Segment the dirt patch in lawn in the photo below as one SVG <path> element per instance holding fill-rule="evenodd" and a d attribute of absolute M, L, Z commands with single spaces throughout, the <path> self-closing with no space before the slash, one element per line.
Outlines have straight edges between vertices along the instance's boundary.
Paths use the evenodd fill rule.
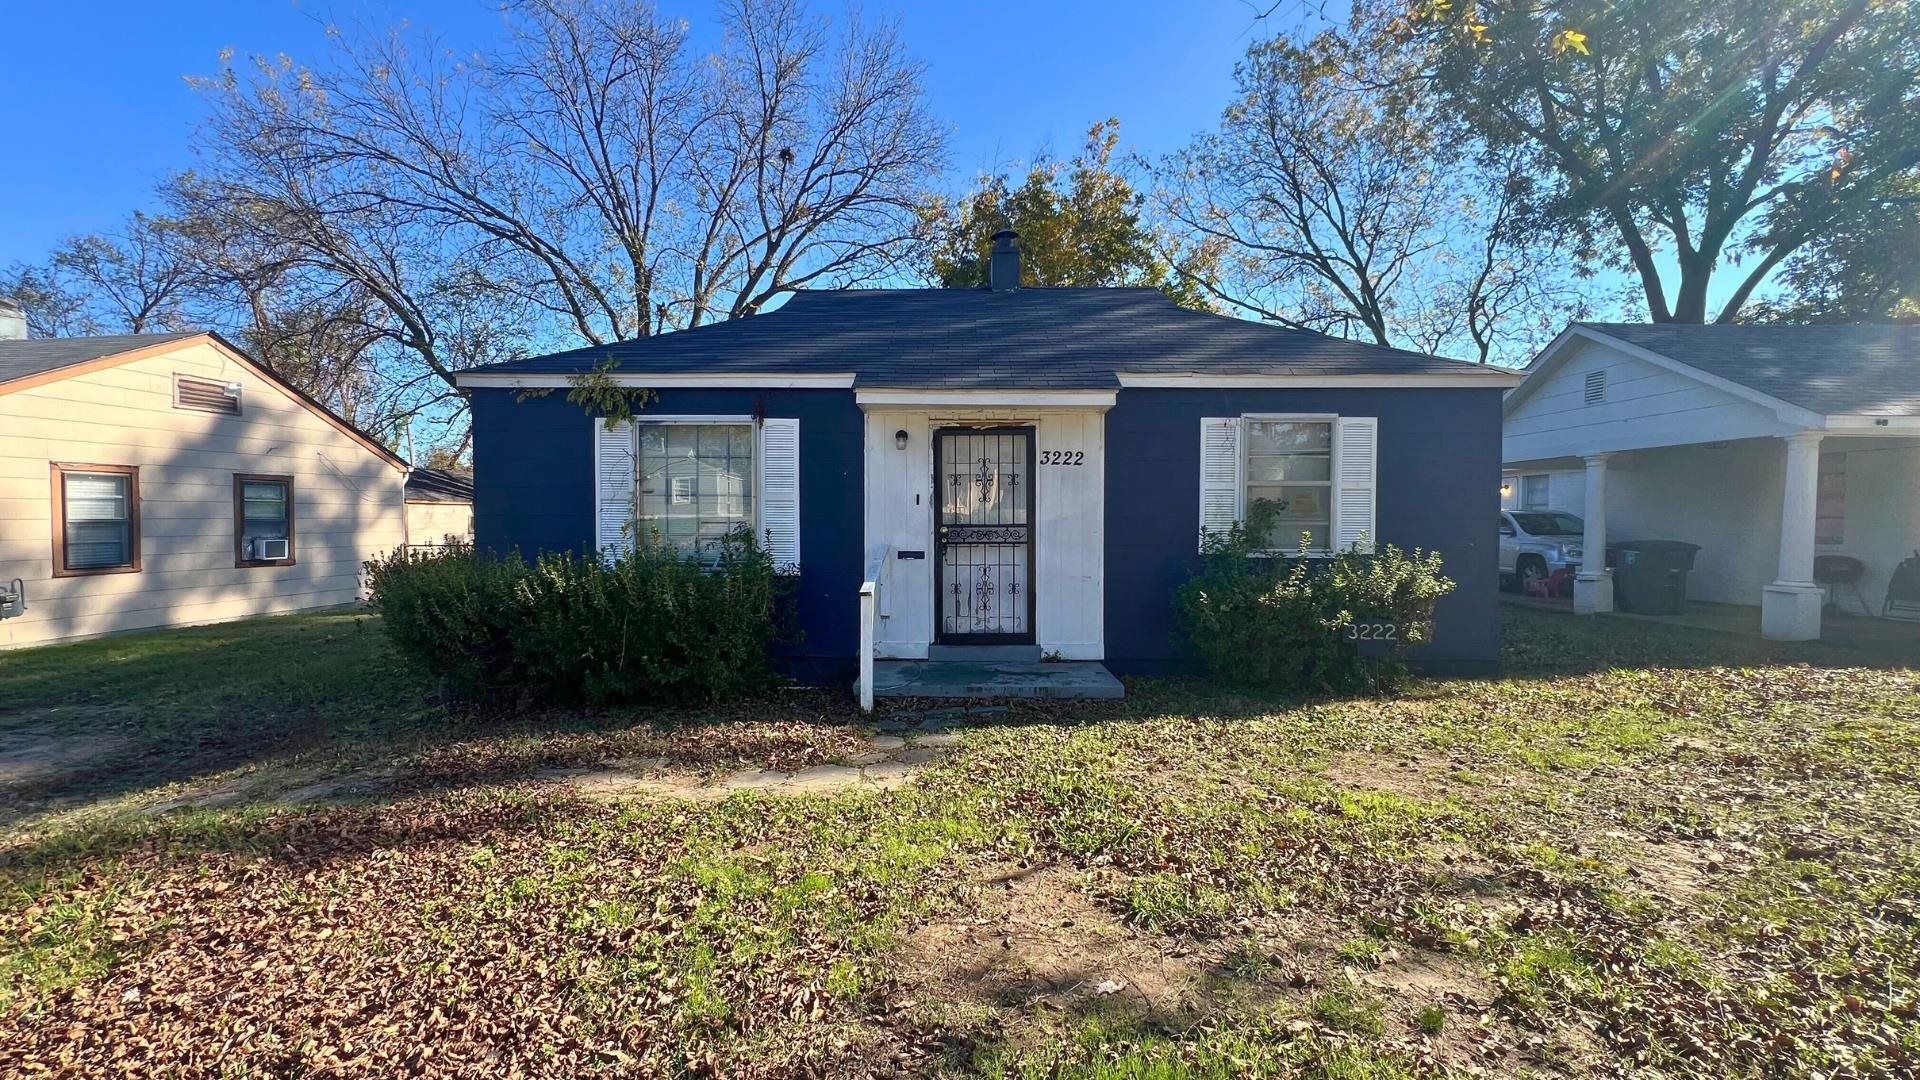
<path fill-rule="evenodd" d="M 1109 1009 L 1156 1024 L 1169 1024 L 1194 1015 L 1199 1004 L 1197 989 L 1205 964 L 1177 942 L 1130 928 L 1080 888 L 1073 872 L 1058 866 L 1001 871 L 972 888 L 961 908 L 921 926 L 908 936 L 901 949 L 911 980 L 920 982 L 931 996 L 966 1011 L 1007 1010 L 1017 1019 Z"/>
<path fill-rule="evenodd" d="M 1425 802 L 1440 802 L 1464 786 L 1460 774 L 1462 766 L 1444 757 L 1425 757 L 1389 756 L 1377 753 L 1347 753 L 1334 756 L 1321 774 L 1326 780 L 1341 787 L 1380 792 Z"/>
<path fill-rule="evenodd" d="M 1603 858 L 1624 865 L 1628 880 L 1635 888 L 1684 904 L 1719 886 L 1735 868 L 1738 861 L 1730 852 L 1705 844 L 1678 841 L 1656 842 L 1629 834 L 1615 832 L 1607 834 Z"/>
<path fill-rule="evenodd" d="M 65 706 L 0 714 L 0 807 L 19 807 L 48 798 L 55 793 L 71 794 L 101 775 L 124 765 L 135 741 L 123 731 L 138 723 L 132 710 L 119 707 Z"/>

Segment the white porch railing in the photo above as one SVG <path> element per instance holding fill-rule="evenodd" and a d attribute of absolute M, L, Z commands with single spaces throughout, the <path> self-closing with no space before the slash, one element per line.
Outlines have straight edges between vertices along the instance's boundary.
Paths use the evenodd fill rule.
<path fill-rule="evenodd" d="M 875 643 L 880 621 L 890 617 L 891 574 L 894 549 L 888 546 L 870 557 L 859 592 L 859 612 L 860 634 L 856 691 L 861 710 L 871 712 L 874 702 L 873 688 Z"/>

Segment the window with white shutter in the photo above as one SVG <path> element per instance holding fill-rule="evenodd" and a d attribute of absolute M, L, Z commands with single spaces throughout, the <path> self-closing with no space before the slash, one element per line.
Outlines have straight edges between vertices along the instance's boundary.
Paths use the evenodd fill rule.
<path fill-rule="evenodd" d="M 1335 482 L 1334 529 L 1336 550 L 1357 549 L 1370 552 L 1376 543 L 1377 443 L 1378 422 L 1376 418 L 1342 416 L 1335 421 Z"/>
<path fill-rule="evenodd" d="M 766 418 L 761 423 L 760 512 L 759 521 L 761 538 L 778 572 L 785 574 L 798 573 L 800 568 L 799 420 L 791 418 Z"/>
<path fill-rule="evenodd" d="M 1224 534 L 1258 502 L 1273 506 L 1276 520 L 1264 542 L 1267 551 L 1290 554 L 1305 548 L 1315 555 L 1353 548 L 1374 549 L 1377 466 L 1377 419 L 1369 417 L 1287 416 L 1203 417 L 1201 422 L 1200 518 L 1203 537 Z"/>
<path fill-rule="evenodd" d="M 1223 536 L 1240 517 L 1240 424 L 1240 417 L 1208 417 L 1201 420 L 1200 520 L 1203 546 L 1206 536 Z"/>
<path fill-rule="evenodd" d="M 594 435 L 595 487 L 595 550 L 603 554 L 618 554 L 631 551 L 634 540 L 633 518 L 634 514 L 635 462 L 634 426 L 630 422 L 620 421 L 609 425 L 605 418 L 593 418 L 591 422 Z"/>

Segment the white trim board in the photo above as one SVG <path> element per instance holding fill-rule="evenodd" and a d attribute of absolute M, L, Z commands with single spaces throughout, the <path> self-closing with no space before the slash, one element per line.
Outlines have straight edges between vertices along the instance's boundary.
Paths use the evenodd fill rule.
<path fill-rule="evenodd" d="M 977 390 L 861 389 L 856 392 L 856 404 L 863 409 L 878 407 L 923 407 L 928 408 L 957 407 L 1084 408 L 1110 409 L 1118 399 L 1115 391 L 1085 390 L 1033 391 L 1023 390 Z"/>
<path fill-rule="evenodd" d="M 1443 388 L 1469 386 L 1506 387 L 1517 385 L 1524 377 L 1521 371 L 1489 367 L 1455 372 L 1408 375 L 1376 374 L 1283 375 L 1273 374 L 1231 375 L 1141 373 L 1119 372 L 1117 377 L 1123 389 L 1151 388 L 1229 389 L 1234 388 L 1330 388 L 1353 387 L 1391 388 Z"/>
<path fill-rule="evenodd" d="M 674 388 L 848 389 L 854 385 L 854 374 L 724 374 L 636 373 L 613 372 L 607 375 L 614 385 L 656 389 Z M 561 374 L 455 373 L 456 385 L 465 388 L 497 387 L 515 389 L 560 388 L 572 386 L 576 375 Z"/>

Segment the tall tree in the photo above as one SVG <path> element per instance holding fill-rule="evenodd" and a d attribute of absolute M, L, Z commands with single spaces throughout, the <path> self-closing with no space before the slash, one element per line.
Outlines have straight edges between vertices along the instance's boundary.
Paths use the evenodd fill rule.
<path fill-rule="evenodd" d="M 19 299 L 28 311 L 30 327 L 38 336 L 153 333 L 185 328 L 191 321 L 185 308 L 200 283 L 197 265 L 189 252 L 177 221 L 136 211 L 114 232 L 72 236 L 56 246 L 42 266 L 15 265 L 3 290 Z"/>
<path fill-rule="evenodd" d="M 1770 321 L 1811 322 L 1881 322 L 1897 319 L 1920 319 L 1920 174 L 1897 186 L 1872 210 L 1827 230 L 1790 258 L 1781 274 L 1782 294 L 1770 297 L 1743 316 Z"/>
<path fill-rule="evenodd" d="M 1219 273 L 1196 284 L 1230 308 L 1281 324 L 1429 351 L 1465 352 L 1482 361 L 1523 350 L 1539 334 L 1542 312 L 1569 297 L 1543 246 L 1515 228 L 1515 208 L 1527 181 L 1510 168 L 1489 168 L 1461 148 L 1466 135 L 1445 123 L 1399 71 L 1403 59 L 1387 40 L 1357 24 L 1348 31 L 1327 31 L 1304 43 L 1279 38 L 1253 46 L 1235 72 L 1239 96 L 1224 112 L 1219 126 L 1164 163 L 1158 193 L 1165 215 L 1220 249 Z"/>
<path fill-rule="evenodd" d="M 1486 0 L 1469 4 L 1422 0 L 1386 26 L 1426 67 L 1427 85 L 1448 110 L 1469 124 L 1496 153 L 1517 153 L 1535 184 L 1523 214 L 1526 229 L 1571 234 L 1588 261 L 1632 273 L 1653 321 L 1735 320 L 1777 268 L 1810 244 L 1876 212 L 1920 160 L 1920 4 L 1875 0 Z"/>
<path fill-rule="evenodd" d="M 1202 266 L 1210 266 L 1210 247 L 1192 244 L 1183 250 L 1144 221 L 1145 200 L 1114 160 L 1121 144 L 1117 118 L 1093 124 L 1080 153 L 1069 162 L 1037 159 L 1017 188 L 1006 174 L 981 177 L 972 190 L 955 200 L 936 198 L 923 207 L 919 260 L 924 278 L 945 288 L 976 288 L 988 285 L 992 234 L 1010 228 L 1020 234 L 1022 283 L 1029 286 L 1115 287 L 1128 286 L 1159 288 L 1183 306 L 1206 309 L 1210 300 L 1196 284 Z M 1175 263 L 1187 267 L 1185 274 L 1176 271 Z"/>
<path fill-rule="evenodd" d="M 331 53 L 321 65 L 258 57 L 202 83 L 213 113 L 200 139 L 214 201 L 247 209 L 236 223 L 305 279 L 329 282 L 377 307 L 382 346 L 374 353 L 384 378 L 436 403 L 450 400 L 457 370 L 529 348 L 606 342 L 753 313 L 778 294 L 807 285 L 855 283 L 888 270 L 912 230 L 922 193 L 943 164 L 944 132 L 927 113 L 918 65 L 907 57 L 892 26 L 817 18 L 798 0 L 735 0 L 722 10 L 723 41 L 711 56 L 691 49 L 686 25 L 630 0 L 518 0 L 507 7 L 507 38 L 491 48 L 455 52 L 423 32 L 360 33 L 330 27 Z"/>

